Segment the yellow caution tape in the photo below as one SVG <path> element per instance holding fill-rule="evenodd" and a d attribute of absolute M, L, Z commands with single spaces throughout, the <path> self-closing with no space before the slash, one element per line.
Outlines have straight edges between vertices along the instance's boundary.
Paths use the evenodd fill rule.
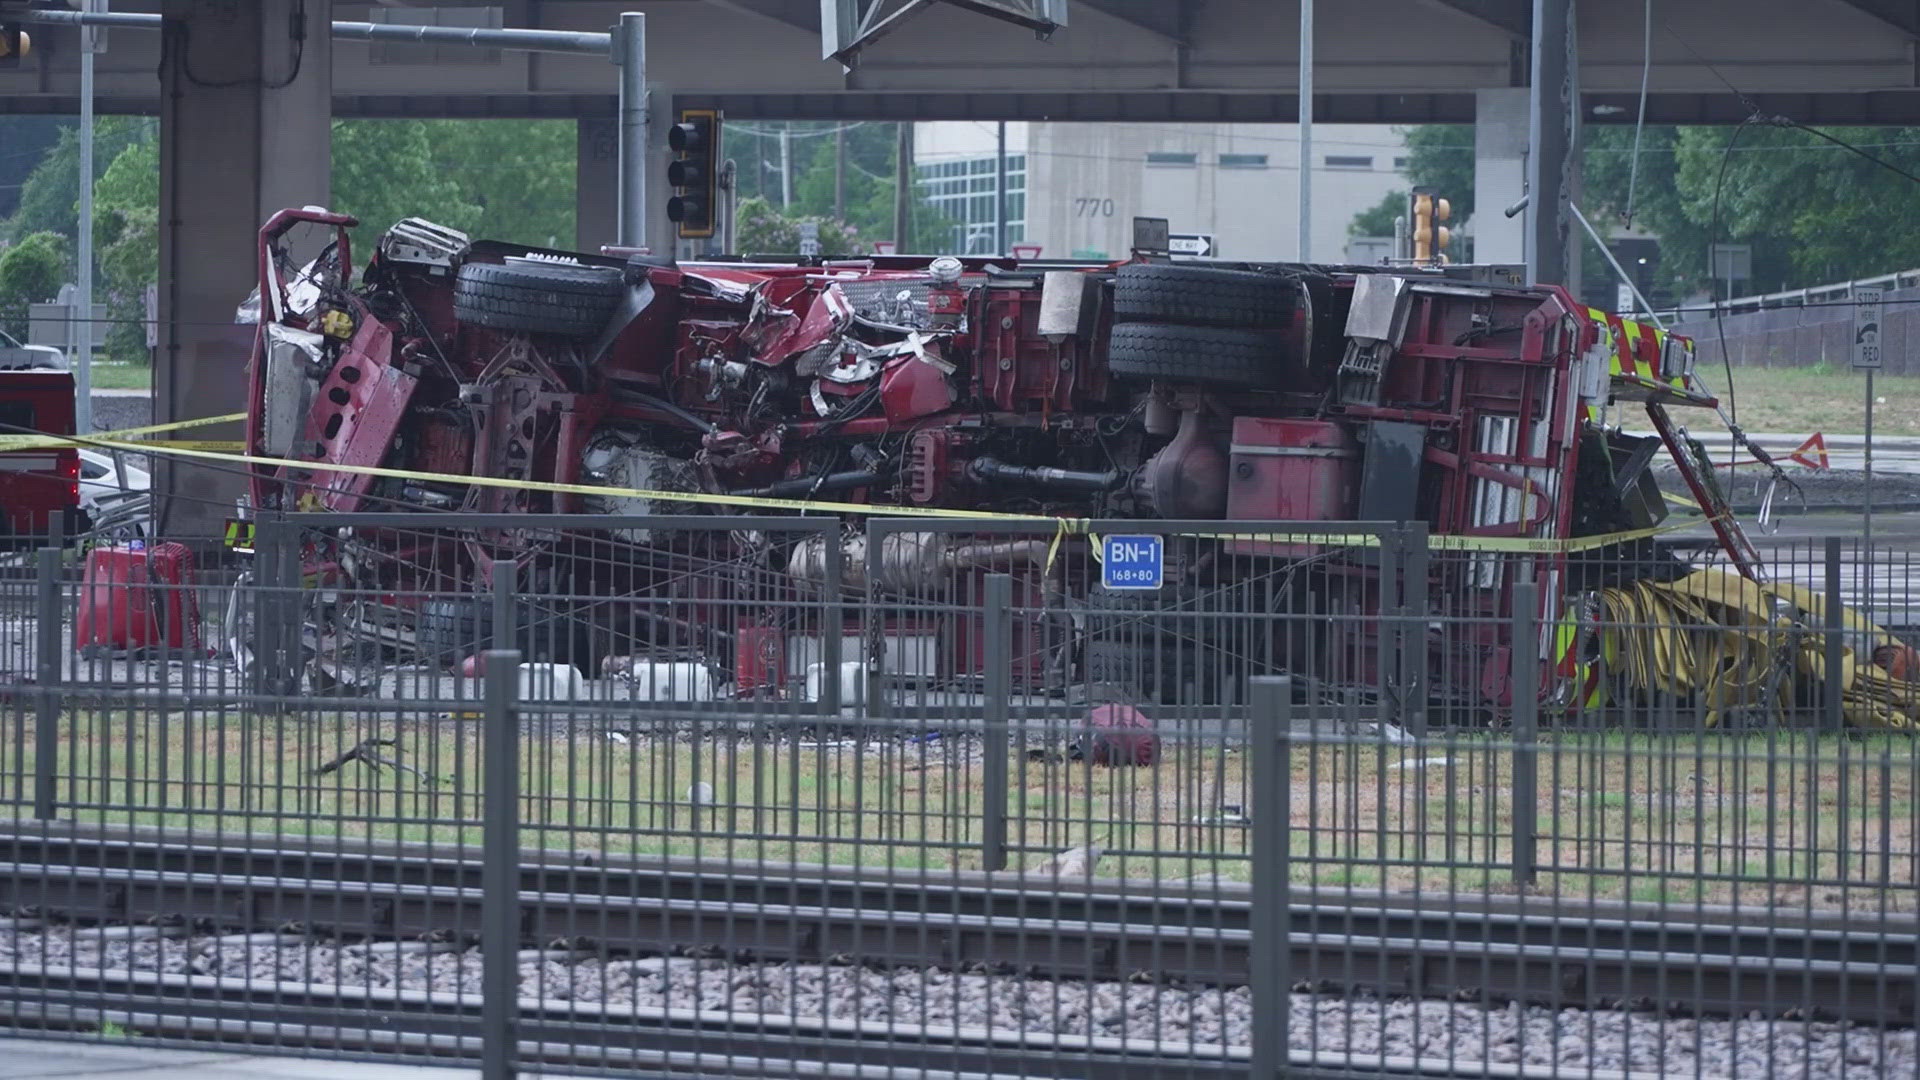
<path fill-rule="evenodd" d="M 926 518 L 1030 523 L 1053 532 L 1046 561 L 1052 566 L 1067 537 L 1091 535 L 1091 519 L 1009 514 L 966 509 L 881 505 L 823 500 L 789 499 L 696 492 L 679 492 L 468 475 L 430 473 L 381 467 L 314 462 L 229 452 L 222 443 L 220 449 L 204 448 L 186 441 L 135 442 L 98 438 L 84 441 L 88 445 L 255 466 L 269 466 L 315 473 L 335 473 L 561 494 L 612 496 L 685 504 L 774 511 L 788 514 L 816 512 L 863 515 L 882 518 Z M 1427 543 L 1431 550 L 1552 554 L 1581 552 L 1652 537 L 1692 526 L 1693 522 L 1678 522 L 1655 528 L 1568 539 L 1429 535 Z M 1379 547 L 1382 539 L 1375 534 L 1183 532 L 1179 535 L 1200 538 L 1251 540 L 1336 547 Z M 115 434 L 135 434 L 231 421 L 236 417 L 219 417 Z"/>
<path fill-rule="evenodd" d="M 242 421 L 247 417 L 243 412 L 227 415 L 117 430 L 109 433 L 113 438 L 92 438 L 38 434 L 12 434 L 0 435 L 0 451 L 12 451 L 49 448 L 99 446 L 130 438 Z M 244 451 L 244 444 L 236 441 L 227 440 L 205 443 L 206 447 L 231 452 Z M 143 442 L 139 448 L 151 448 L 160 444 Z M 188 442 L 187 447 L 200 448 L 202 444 Z"/>

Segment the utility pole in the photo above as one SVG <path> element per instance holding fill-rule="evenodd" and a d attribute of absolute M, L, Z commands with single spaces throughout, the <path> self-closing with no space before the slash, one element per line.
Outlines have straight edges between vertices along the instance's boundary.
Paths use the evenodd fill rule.
<path fill-rule="evenodd" d="M 1298 262 L 1311 262 L 1312 195 L 1312 161 L 1314 17 L 1314 0 L 1300 0 L 1299 87 L 1298 120 L 1299 150 L 1299 209 Z"/>
<path fill-rule="evenodd" d="M 835 140 L 834 214 L 836 221 L 844 222 L 846 217 L 845 210 L 846 127 L 843 123 L 836 127 Z"/>
<path fill-rule="evenodd" d="M 69 342 L 75 350 L 75 431 L 84 438 L 94 432 L 91 403 L 92 389 L 91 370 L 94 337 L 93 272 L 94 255 L 93 226 L 94 154 L 95 119 L 94 108 L 95 55 L 99 45 L 98 30 L 90 26 L 81 26 L 80 93 L 78 240 L 76 295 L 69 311 Z M 106 0 L 88 0 L 87 13 L 105 14 Z"/>
<path fill-rule="evenodd" d="M 1007 162 L 1007 126 L 1005 121 L 1000 121 L 997 128 L 996 208 L 995 254 L 1006 254 L 1009 249 L 1007 192 L 1008 183 Z"/>
<path fill-rule="evenodd" d="M 791 169 L 791 139 L 790 122 L 782 121 L 780 137 L 781 187 L 782 201 L 781 206 L 783 213 L 790 208 L 792 200 Z"/>
<path fill-rule="evenodd" d="M 913 129 L 912 122 L 901 122 L 898 126 L 896 154 L 895 253 L 904 254 L 908 252 L 911 239 Z"/>

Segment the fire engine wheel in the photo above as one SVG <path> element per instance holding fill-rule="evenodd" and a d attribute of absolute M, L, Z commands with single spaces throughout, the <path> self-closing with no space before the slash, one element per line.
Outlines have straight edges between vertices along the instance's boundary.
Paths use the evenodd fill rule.
<path fill-rule="evenodd" d="M 1281 358 L 1283 343 L 1279 335 L 1268 332 L 1149 323 L 1127 323 L 1113 326 L 1109 342 L 1108 368 L 1115 377 L 1148 380 L 1185 381 L 1249 387 L 1269 387 L 1275 385 L 1283 368 Z"/>
<path fill-rule="evenodd" d="M 1286 326 L 1295 305 L 1296 287 L 1286 279 L 1259 273 L 1203 267 L 1156 264 L 1131 264 L 1120 267 L 1115 276 L 1114 315 L 1118 322 L 1161 322 L 1263 329 Z"/>
<path fill-rule="evenodd" d="M 606 325 L 625 290 L 621 271 L 615 268 L 538 263 L 466 264 L 459 269 L 454 296 L 455 318 L 462 323 L 499 330 L 583 337 L 598 334 Z"/>

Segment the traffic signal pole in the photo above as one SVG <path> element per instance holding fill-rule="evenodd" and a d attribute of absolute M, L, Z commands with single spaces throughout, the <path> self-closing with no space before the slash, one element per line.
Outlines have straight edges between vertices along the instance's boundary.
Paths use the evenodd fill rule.
<path fill-rule="evenodd" d="M 619 110 L 620 114 L 618 175 L 619 197 L 617 236 L 620 246 L 647 247 L 646 216 L 646 173 L 648 146 L 648 104 L 645 77 L 645 14 L 628 12 L 621 14 L 613 47 L 614 60 L 620 67 L 619 90 Z"/>
<path fill-rule="evenodd" d="M 645 167 L 649 129 L 645 75 L 644 14 L 623 12 L 614 33 L 544 30 L 468 28 L 400 25 L 368 22 L 334 21 L 331 26 L 333 39 L 458 46 L 511 51 L 605 55 L 620 67 L 619 90 L 620 133 L 618 242 L 626 246 L 645 246 L 646 200 Z M 160 30 L 163 17 L 150 13 L 75 11 L 33 8 L 8 15 L 19 23 Z"/>

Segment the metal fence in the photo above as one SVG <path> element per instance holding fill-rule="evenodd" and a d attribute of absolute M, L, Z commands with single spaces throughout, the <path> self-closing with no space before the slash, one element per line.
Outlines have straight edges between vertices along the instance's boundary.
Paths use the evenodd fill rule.
<path fill-rule="evenodd" d="M 231 566 L 175 549 L 35 553 L 0 579 L 0 672 L 7 686 L 0 821 L 0 1025 L 96 1038 L 225 1041 L 309 1053 L 479 1061 L 488 1069 L 702 1075 L 1010 1074 L 1044 1076 L 1651 1075 L 1914 1076 L 1920 659 L 1906 647 L 1912 556 L 1842 540 L 1764 547 L 1770 585 L 1745 582 L 1684 543 L 1585 550 L 1457 542 L 1401 525 L 876 520 L 855 531 L 830 518 L 297 515 L 258 522 L 251 556 Z M 1166 577 L 1154 590 L 1103 587 L 1103 538 L 1158 537 Z"/>

